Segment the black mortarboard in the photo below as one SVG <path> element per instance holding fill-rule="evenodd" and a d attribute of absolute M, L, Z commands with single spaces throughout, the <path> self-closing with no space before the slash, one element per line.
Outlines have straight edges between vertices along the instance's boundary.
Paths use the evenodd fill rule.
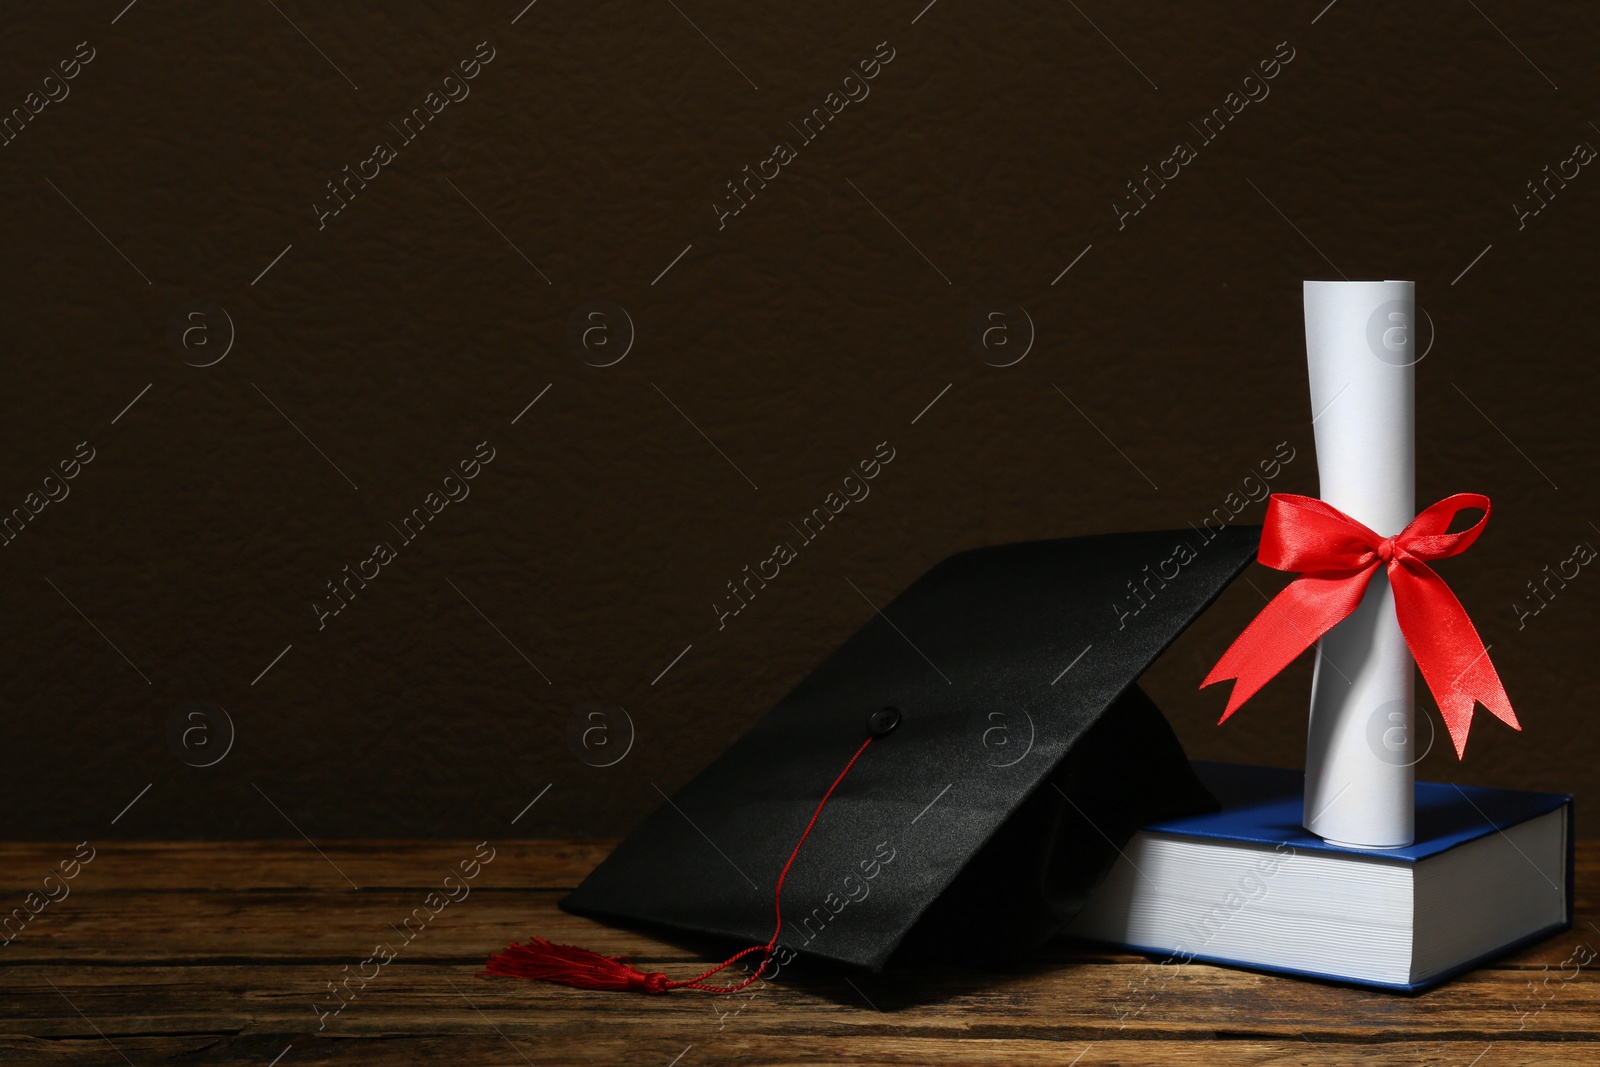
<path fill-rule="evenodd" d="M 1015 544 L 963 552 L 940 563 L 878 612 L 724 753 L 647 818 L 561 904 L 576 914 L 765 944 L 773 932 L 775 883 L 831 784 L 871 732 L 877 734 L 828 800 L 783 883 L 781 944 L 801 954 L 877 969 L 897 958 L 1000 959 L 1026 955 L 1063 928 L 1139 826 L 1154 819 L 1215 809 L 1162 714 L 1135 683 L 1141 674 L 1256 556 L 1258 526 L 1115 534 Z"/>

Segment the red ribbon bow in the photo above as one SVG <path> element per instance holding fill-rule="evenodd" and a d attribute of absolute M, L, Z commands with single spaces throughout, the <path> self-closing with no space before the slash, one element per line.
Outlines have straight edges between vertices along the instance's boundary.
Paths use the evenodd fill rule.
<path fill-rule="evenodd" d="M 1244 629 L 1200 686 L 1236 678 L 1222 722 L 1303 651 L 1356 609 L 1380 563 L 1386 567 L 1400 628 L 1445 721 L 1459 759 L 1463 756 L 1475 704 L 1480 701 L 1499 719 L 1520 730 L 1516 716 L 1479 635 L 1458 599 L 1426 562 L 1464 552 L 1479 537 L 1490 515 L 1490 501 L 1485 495 L 1467 493 L 1450 496 L 1423 511 L 1397 535 L 1386 539 L 1323 501 L 1299 495 L 1273 494 L 1269 502 L 1257 560 L 1270 568 L 1301 573 Z M 1457 533 L 1446 532 L 1456 515 L 1474 508 L 1484 513 L 1472 527 Z"/>

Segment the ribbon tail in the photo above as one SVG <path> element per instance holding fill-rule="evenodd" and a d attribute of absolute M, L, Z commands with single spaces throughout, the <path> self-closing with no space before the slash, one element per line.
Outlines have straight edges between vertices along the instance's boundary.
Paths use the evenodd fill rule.
<path fill-rule="evenodd" d="M 1475 705 L 1481 702 L 1491 713 L 1514 729 L 1521 729 L 1506 692 L 1478 632 L 1457 597 L 1432 569 L 1414 559 L 1388 568 L 1401 630 L 1445 721 L 1459 760 L 1463 758 Z"/>
<path fill-rule="evenodd" d="M 1201 683 L 1201 688 L 1229 679 L 1236 680 L 1220 722 L 1225 722 L 1231 715 L 1300 654 L 1357 608 L 1377 566 L 1373 565 L 1358 571 L 1302 576 L 1281 591 L 1241 633 Z"/>

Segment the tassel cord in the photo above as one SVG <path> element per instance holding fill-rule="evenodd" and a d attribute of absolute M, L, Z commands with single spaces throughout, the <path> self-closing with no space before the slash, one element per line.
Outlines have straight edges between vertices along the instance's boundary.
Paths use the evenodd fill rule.
<path fill-rule="evenodd" d="M 800 851 L 829 800 L 852 768 L 875 738 L 868 736 L 833 782 L 822 798 L 782 869 L 776 885 L 774 897 L 775 925 L 772 936 L 764 946 L 752 946 L 736 954 L 721 964 L 687 981 L 666 983 L 669 988 L 693 988 L 709 992 L 728 993 L 740 991 L 755 981 L 770 960 L 777 946 L 782 930 L 781 897 L 785 880 Z M 736 985 L 727 987 L 709 986 L 703 984 L 704 980 L 716 974 L 756 951 L 763 951 L 761 964 L 743 981 Z"/>
<path fill-rule="evenodd" d="M 662 994 L 679 987 L 714 993 L 737 993 L 758 979 L 775 951 L 782 931 L 781 898 L 786 878 L 823 811 L 844 779 L 875 738 L 869 735 L 823 795 L 781 871 L 774 892 L 775 927 L 771 938 L 763 945 L 752 945 L 693 978 L 674 982 L 661 972 L 645 973 L 633 967 L 625 957 L 608 957 L 574 946 L 555 944 L 541 937 L 534 937 L 525 945 L 512 943 L 505 952 L 490 958 L 483 974 L 544 980 L 581 988 Z M 730 986 L 706 985 L 706 980 L 758 951 L 762 954 L 760 965 L 743 981 Z"/>

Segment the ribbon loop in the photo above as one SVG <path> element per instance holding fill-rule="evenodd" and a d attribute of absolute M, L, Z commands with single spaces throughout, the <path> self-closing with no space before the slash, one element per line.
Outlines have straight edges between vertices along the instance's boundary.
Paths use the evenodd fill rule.
<path fill-rule="evenodd" d="M 1459 759 L 1463 756 L 1474 708 L 1479 702 L 1512 728 L 1521 728 L 1481 639 L 1460 601 L 1426 562 L 1461 554 L 1480 537 L 1490 514 L 1490 500 L 1481 494 L 1465 493 L 1449 496 L 1421 512 L 1397 536 L 1383 537 L 1322 500 L 1289 494 L 1271 495 L 1257 561 L 1275 569 L 1298 572 L 1301 576 L 1280 592 L 1232 644 L 1200 686 L 1235 679 L 1222 722 L 1301 653 L 1354 611 L 1381 565 L 1394 591 L 1397 619 L 1408 646 L 1441 710 Z M 1470 528 L 1451 534 L 1447 529 L 1461 512 L 1476 509 L 1484 513 Z"/>
<path fill-rule="evenodd" d="M 1426 509 L 1410 522 L 1397 538 L 1411 555 L 1423 560 L 1435 560 L 1460 554 L 1473 544 L 1483 532 L 1491 512 L 1490 498 L 1480 494 L 1462 493 L 1445 498 Z M 1462 511 L 1481 510 L 1483 515 L 1468 529 L 1453 534 L 1447 532 L 1450 525 Z"/>

